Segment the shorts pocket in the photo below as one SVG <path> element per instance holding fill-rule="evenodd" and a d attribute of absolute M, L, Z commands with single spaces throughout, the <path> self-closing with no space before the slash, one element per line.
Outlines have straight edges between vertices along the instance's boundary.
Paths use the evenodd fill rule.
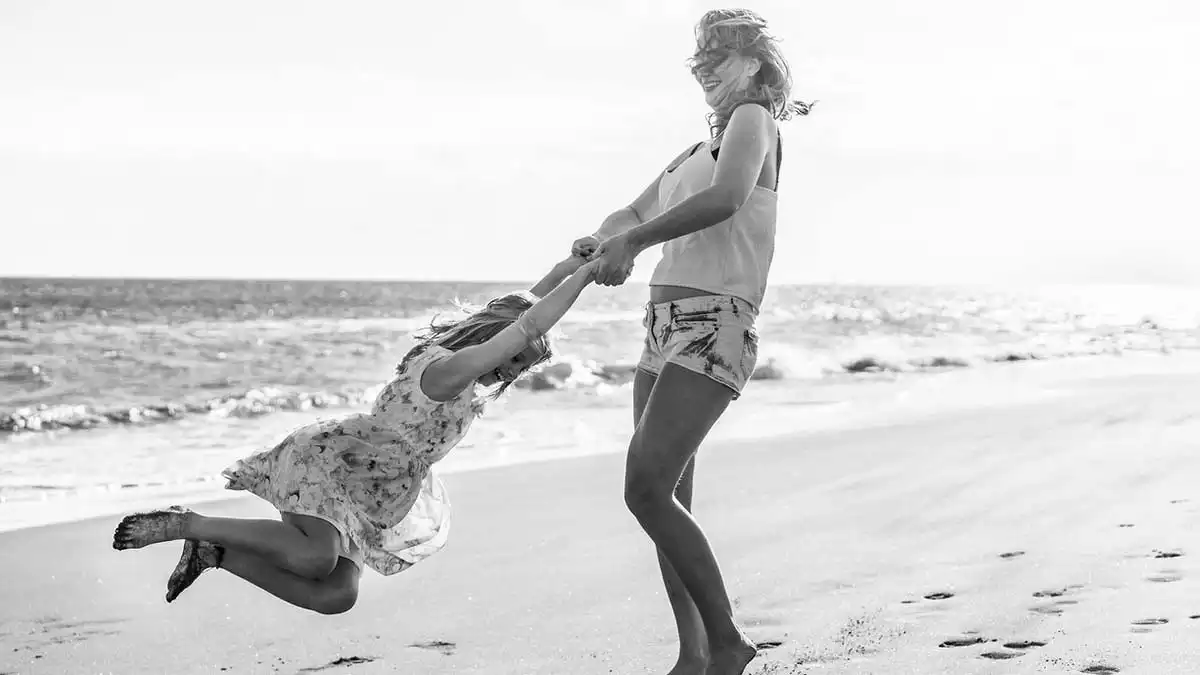
<path fill-rule="evenodd" d="M 699 325 L 716 327 L 721 324 L 722 314 L 721 310 L 698 310 L 700 311 L 679 312 L 672 315 L 671 319 L 673 323 L 679 326 L 695 326 Z"/>
<path fill-rule="evenodd" d="M 747 327 L 742 332 L 742 336 L 741 365 L 747 379 L 752 376 L 757 364 L 758 356 L 759 337 L 754 327 Z"/>

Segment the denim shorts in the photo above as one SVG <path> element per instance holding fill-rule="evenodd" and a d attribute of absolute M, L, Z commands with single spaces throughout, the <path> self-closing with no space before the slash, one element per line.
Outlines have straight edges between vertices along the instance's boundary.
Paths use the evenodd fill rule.
<path fill-rule="evenodd" d="M 755 308 L 743 300 L 729 296 L 709 295 L 647 305 L 643 325 L 646 329 L 644 349 L 637 367 L 651 375 L 658 376 L 667 362 L 708 377 L 732 390 L 736 400 L 755 369 L 757 359 L 758 338 L 754 325 L 757 314 Z"/>

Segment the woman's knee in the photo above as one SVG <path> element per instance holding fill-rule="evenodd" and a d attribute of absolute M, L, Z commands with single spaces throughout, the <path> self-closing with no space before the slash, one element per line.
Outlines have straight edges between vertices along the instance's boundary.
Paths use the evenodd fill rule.
<path fill-rule="evenodd" d="M 624 497 L 627 507 L 634 515 L 639 516 L 653 512 L 662 507 L 667 506 L 674 497 L 673 492 L 674 485 L 672 481 L 664 480 L 658 471 L 653 467 L 631 461 L 627 468 L 624 489 Z"/>

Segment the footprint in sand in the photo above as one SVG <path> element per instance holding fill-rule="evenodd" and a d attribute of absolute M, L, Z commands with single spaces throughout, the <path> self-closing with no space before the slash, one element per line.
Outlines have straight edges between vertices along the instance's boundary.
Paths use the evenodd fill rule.
<path fill-rule="evenodd" d="M 1051 589 L 1034 592 L 1032 597 L 1043 598 L 1060 597 L 1066 593 L 1066 588 L 1062 589 Z"/>
<path fill-rule="evenodd" d="M 121 631 L 114 629 L 118 624 L 125 623 L 125 619 L 68 620 L 53 616 L 35 619 L 30 623 L 29 627 L 23 630 L 13 630 L 12 635 L 24 634 L 28 636 L 28 642 L 19 648 L 24 649 L 36 649 L 54 645 L 65 645 L 81 642 L 98 637 L 106 637 L 118 635 Z"/>
<path fill-rule="evenodd" d="M 1148 627 L 1167 624 L 1168 620 L 1164 618 L 1147 618 L 1131 621 L 1131 624 L 1136 627 L 1131 629 L 1131 632 L 1144 634 L 1152 632 L 1151 628 Z"/>
<path fill-rule="evenodd" d="M 410 644 L 410 647 L 433 650 L 438 651 L 444 655 L 448 656 L 453 655 L 457 647 L 456 643 L 447 641 L 436 640 Z"/>
<path fill-rule="evenodd" d="M 985 652 L 979 655 L 982 658 L 997 660 L 1006 660 L 1016 658 L 1022 655 L 1020 652 Z"/>
<path fill-rule="evenodd" d="M 319 666 L 303 668 L 297 672 L 304 673 L 311 673 L 344 666 L 356 665 L 373 662 L 378 659 L 375 657 L 368 657 L 353 656 L 349 657 L 340 657 L 326 664 Z"/>
<path fill-rule="evenodd" d="M 981 637 L 975 636 L 963 636 L 965 637 L 953 638 L 941 642 L 938 646 L 941 648 L 950 648 L 971 646 L 984 643 L 989 641 Z"/>
<path fill-rule="evenodd" d="M 1157 559 L 1168 559 L 1181 557 L 1185 554 L 1179 549 L 1161 550 L 1155 549 L 1153 552 L 1153 557 Z"/>
<path fill-rule="evenodd" d="M 1135 526 L 1133 523 L 1122 523 L 1117 526 L 1120 528 L 1131 528 Z"/>
<path fill-rule="evenodd" d="M 1010 559 L 1018 557 L 1025 555 L 1025 551 L 1013 551 L 1009 552 L 1001 553 L 998 557 L 1005 559 Z"/>
<path fill-rule="evenodd" d="M 1153 575 L 1147 576 L 1146 580 L 1153 583 L 1173 583 L 1181 580 L 1183 577 L 1176 573 L 1164 571 Z"/>
<path fill-rule="evenodd" d="M 768 640 L 766 641 L 760 641 L 755 643 L 756 649 L 760 651 L 772 649 L 782 646 L 783 642 L 781 641 Z"/>
<path fill-rule="evenodd" d="M 954 597 L 954 594 L 949 592 L 936 592 L 925 595 L 924 598 L 927 600 L 943 600 L 948 599 Z"/>
<path fill-rule="evenodd" d="M 1100 675 L 1111 675 L 1120 672 L 1120 669 L 1113 666 L 1105 665 L 1092 665 L 1084 668 L 1079 672 Z"/>
<path fill-rule="evenodd" d="M 1025 640 L 1023 641 L 1017 641 L 1004 643 L 1003 646 L 1009 649 L 1023 650 L 1046 646 L 1046 642 L 1031 640 Z"/>
<path fill-rule="evenodd" d="M 1029 608 L 1029 611 L 1040 614 L 1047 615 L 1062 615 L 1064 606 L 1069 606 L 1078 604 L 1077 600 L 1060 600 L 1051 604 L 1045 605 L 1037 605 Z"/>

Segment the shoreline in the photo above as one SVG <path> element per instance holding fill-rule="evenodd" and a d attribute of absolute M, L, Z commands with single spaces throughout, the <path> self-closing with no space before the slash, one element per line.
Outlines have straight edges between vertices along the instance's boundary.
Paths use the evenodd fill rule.
<path fill-rule="evenodd" d="M 763 388 L 789 388 L 789 382 L 767 381 L 753 383 L 740 403 L 735 404 L 710 435 L 706 448 L 718 444 L 777 441 L 783 438 L 838 433 L 854 428 L 879 428 L 915 417 L 958 414 L 959 409 L 1017 401 L 1029 401 L 1055 394 L 1045 388 L 1061 377 L 1121 377 L 1123 373 L 1200 370 L 1200 352 L 1175 354 L 1139 353 L 1120 356 L 1100 355 L 1068 359 L 997 364 L 938 373 L 907 374 L 892 378 L 821 385 L 835 400 L 764 402 Z M 171 502 L 186 506 L 241 499 L 246 496 L 224 489 L 218 470 L 208 479 L 127 490 L 95 488 L 87 497 L 79 495 L 0 501 L 0 533 L 83 521 L 164 506 Z M 566 451 L 559 449 L 520 457 L 479 455 L 474 447 L 453 453 L 437 467 L 442 476 L 497 468 L 625 452 L 621 443 L 610 444 Z M 626 436 L 628 405 L 590 410 L 593 425 L 619 424 L 618 442 Z M 281 430 L 316 419 L 311 412 L 288 412 L 268 421 Z M 943 388 L 956 389 L 955 394 L 922 400 Z M 781 426 L 777 413 L 782 411 L 793 419 Z M 128 433 L 118 428 L 113 433 Z"/>

